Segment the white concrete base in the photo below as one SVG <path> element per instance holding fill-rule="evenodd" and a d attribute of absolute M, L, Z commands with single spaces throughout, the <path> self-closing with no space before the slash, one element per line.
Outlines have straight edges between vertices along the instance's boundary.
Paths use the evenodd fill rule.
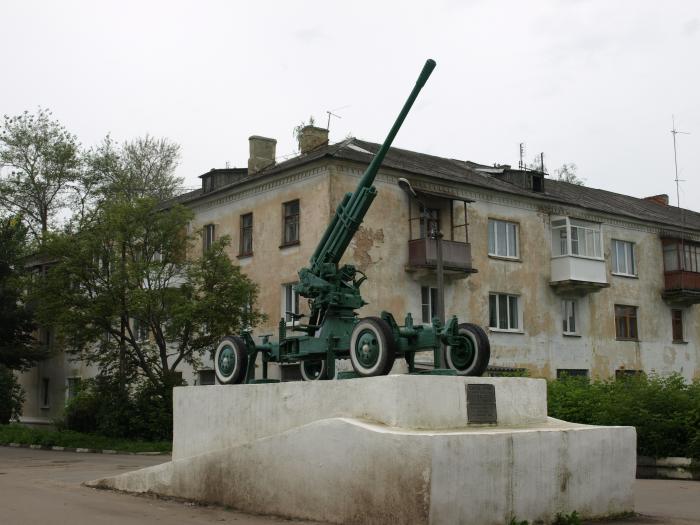
<path fill-rule="evenodd" d="M 311 383 L 180 388 L 176 390 L 174 460 L 165 464 L 90 483 L 94 486 L 136 492 L 149 492 L 226 505 L 245 511 L 339 523 L 503 524 L 512 519 L 550 522 L 558 512 L 594 517 L 633 510 L 632 489 L 636 468 L 635 431 L 629 427 L 596 427 L 572 424 L 548 418 L 542 380 L 480 378 L 392 376 L 379 378 Z M 499 425 L 471 425 L 467 423 L 465 386 L 468 382 L 495 384 Z M 211 420 L 212 426 L 201 425 L 202 418 Z"/>

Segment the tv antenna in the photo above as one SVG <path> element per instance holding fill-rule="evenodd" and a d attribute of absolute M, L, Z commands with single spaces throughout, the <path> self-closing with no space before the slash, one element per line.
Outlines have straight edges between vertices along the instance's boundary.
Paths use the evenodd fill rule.
<path fill-rule="evenodd" d="M 521 170 L 525 168 L 524 158 L 525 154 L 525 144 L 526 143 L 522 142 L 519 145 L 519 169 L 522 169 Z"/>
<path fill-rule="evenodd" d="M 689 132 L 680 131 L 676 129 L 675 121 L 675 117 L 676 116 L 672 115 L 672 120 L 673 126 L 671 131 L 673 138 L 674 158 L 675 178 L 677 198 L 677 207 L 680 208 L 679 185 L 683 181 L 678 178 L 677 146 L 676 137 L 679 134 L 684 134 L 689 135 Z"/>
<path fill-rule="evenodd" d="M 336 112 L 347 108 L 351 106 L 347 105 L 346 105 L 332 110 L 326 110 L 326 112 L 328 116 L 327 124 L 327 128 L 326 128 L 329 132 L 330 128 L 330 125 L 331 117 L 335 117 L 339 119 L 343 118 L 339 115 L 334 112 Z"/>

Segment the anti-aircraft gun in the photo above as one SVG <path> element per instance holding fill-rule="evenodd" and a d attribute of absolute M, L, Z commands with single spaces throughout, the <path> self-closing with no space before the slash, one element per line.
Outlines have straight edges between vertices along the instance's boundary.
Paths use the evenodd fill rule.
<path fill-rule="evenodd" d="M 361 297 L 360 287 L 367 278 L 363 272 L 349 264 L 338 266 L 341 259 L 377 194 L 373 182 L 387 152 L 419 93 L 437 64 L 432 60 L 428 60 L 391 130 L 364 173 L 355 191 L 344 196 L 310 260 L 310 265 L 299 270 L 299 283 L 295 287 L 297 293 L 309 300 L 310 310 L 308 324 L 299 323 L 303 315 L 287 312 L 293 319 L 290 336 L 284 318 L 280 320 L 277 343 L 270 342 L 270 335 L 262 336 L 262 342 L 256 345 L 249 330 L 238 336 L 226 336 L 218 345 L 214 356 L 216 377 L 220 383 L 267 382 L 267 366 L 269 362 L 300 363 L 301 375 L 306 380 L 330 379 L 335 377 L 335 359 L 350 359 L 356 377 L 384 375 L 390 372 L 397 357 L 406 358 L 409 373 L 415 373 L 415 352 L 432 350 L 436 369 L 428 373 L 482 375 L 490 359 L 490 347 L 487 335 L 479 326 L 468 323 L 460 324 L 454 315 L 444 324 L 435 318 L 430 325 L 414 325 L 410 312 L 405 316 L 404 326 L 399 326 L 390 312 L 382 312 L 379 317 L 358 318 L 356 310 L 367 304 Z M 262 357 L 262 379 L 255 380 L 255 362 L 260 353 Z M 443 361 L 448 369 L 439 369 Z"/>

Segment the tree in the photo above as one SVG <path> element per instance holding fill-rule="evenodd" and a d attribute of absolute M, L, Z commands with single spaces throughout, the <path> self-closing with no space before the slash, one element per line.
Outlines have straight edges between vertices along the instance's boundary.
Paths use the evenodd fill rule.
<path fill-rule="evenodd" d="M 32 335 L 34 327 L 31 312 L 24 301 L 23 261 L 25 254 L 25 241 L 27 230 L 18 217 L 0 218 L 0 424 L 5 424 L 20 415 L 24 398 L 24 393 L 14 374 L 14 370 L 25 370 L 48 355 L 47 349 L 36 345 Z"/>
<path fill-rule="evenodd" d="M 555 170 L 556 180 L 566 182 L 577 185 L 583 186 L 586 180 L 581 178 L 577 175 L 577 168 L 576 164 L 572 163 L 565 163 Z"/>
<path fill-rule="evenodd" d="M 23 292 L 26 284 L 26 277 L 23 264 L 26 254 L 26 241 L 27 229 L 17 217 L 0 219 L 0 365 L 15 370 L 25 370 L 49 356 L 47 350 L 37 344 L 32 335 L 35 326 L 31 310 L 26 303 Z"/>
<path fill-rule="evenodd" d="M 69 196 L 80 174 L 79 147 L 75 136 L 71 134 L 57 121 L 52 119 L 50 111 L 40 108 L 35 115 L 25 112 L 19 116 L 9 117 L 5 114 L 3 124 L 0 130 L 0 168 L 6 172 L 0 178 L 0 205 L 23 218 L 35 240 L 41 243 L 50 229 L 50 223 L 61 209 L 67 205 Z"/>
<path fill-rule="evenodd" d="M 178 204 L 163 210 L 154 198 L 132 200 L 120 199 L 103 203 L 89 222 L 72 235 L 59 235 L 46 245 L 47 252 L 56 263 L 47 273 L 44 284 L 38 291 L 39 316 L 42 322 L 53 324 L 58 338 L 66 350 L 99 367 L 103 373 L 122 373 L 127 383 L 143 377 L 164 396 L 168 396 L 172 386 L 177 383 L 175 372 L 183 361 L 197 367 L 203 353 L 213 350 L 220 337 L 257 323 L 262 315 L 253 308 L 257 292 L 256 286 L 233 265 L 224 251 L 226 239 L 218 241 L 200 257 L 190 260 L 186 256 L 201 232 L 186 233 L 192 212 Z"/>
<path fill-rule="evenodd" d="M 128 200 L 149 197 L 162 201 L 174 197 L 183 183 L 183 179 L 175 176 L 180 154 L 180 146 L 165 138 L 156 138 L 148 135 L 117 145 L 108 134 L 101 144 L 86 153 L 86 187 L 99 198 L 110 198 L 116 195 Z"/>

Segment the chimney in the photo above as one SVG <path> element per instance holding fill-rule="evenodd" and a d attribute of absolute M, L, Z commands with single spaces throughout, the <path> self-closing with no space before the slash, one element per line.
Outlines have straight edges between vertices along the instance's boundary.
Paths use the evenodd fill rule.
<path fill-rule="evenodd" d="M 669 204 L 669 196 L 666 194 L 658 194 L 660 195 L 656 195 L 643 198 L 643 200 L 649 201 L 657 204 L 662 205 L 668 206 Z"/>
<path fill-rule="evenodd" d="M 302 128 L 298 138 L 300 154 L 306 154 L 320 147 L 328 144 L 329 138 L 329 130 L 309 125 Z"/>
<path fill-rule="evenodd" d="M 257 173 L 275 164 L 276 144 L 278 142 L 274 139 L 254 135 L 249 137 L 249 150 L 248 171 L 249 175 Z"/>

